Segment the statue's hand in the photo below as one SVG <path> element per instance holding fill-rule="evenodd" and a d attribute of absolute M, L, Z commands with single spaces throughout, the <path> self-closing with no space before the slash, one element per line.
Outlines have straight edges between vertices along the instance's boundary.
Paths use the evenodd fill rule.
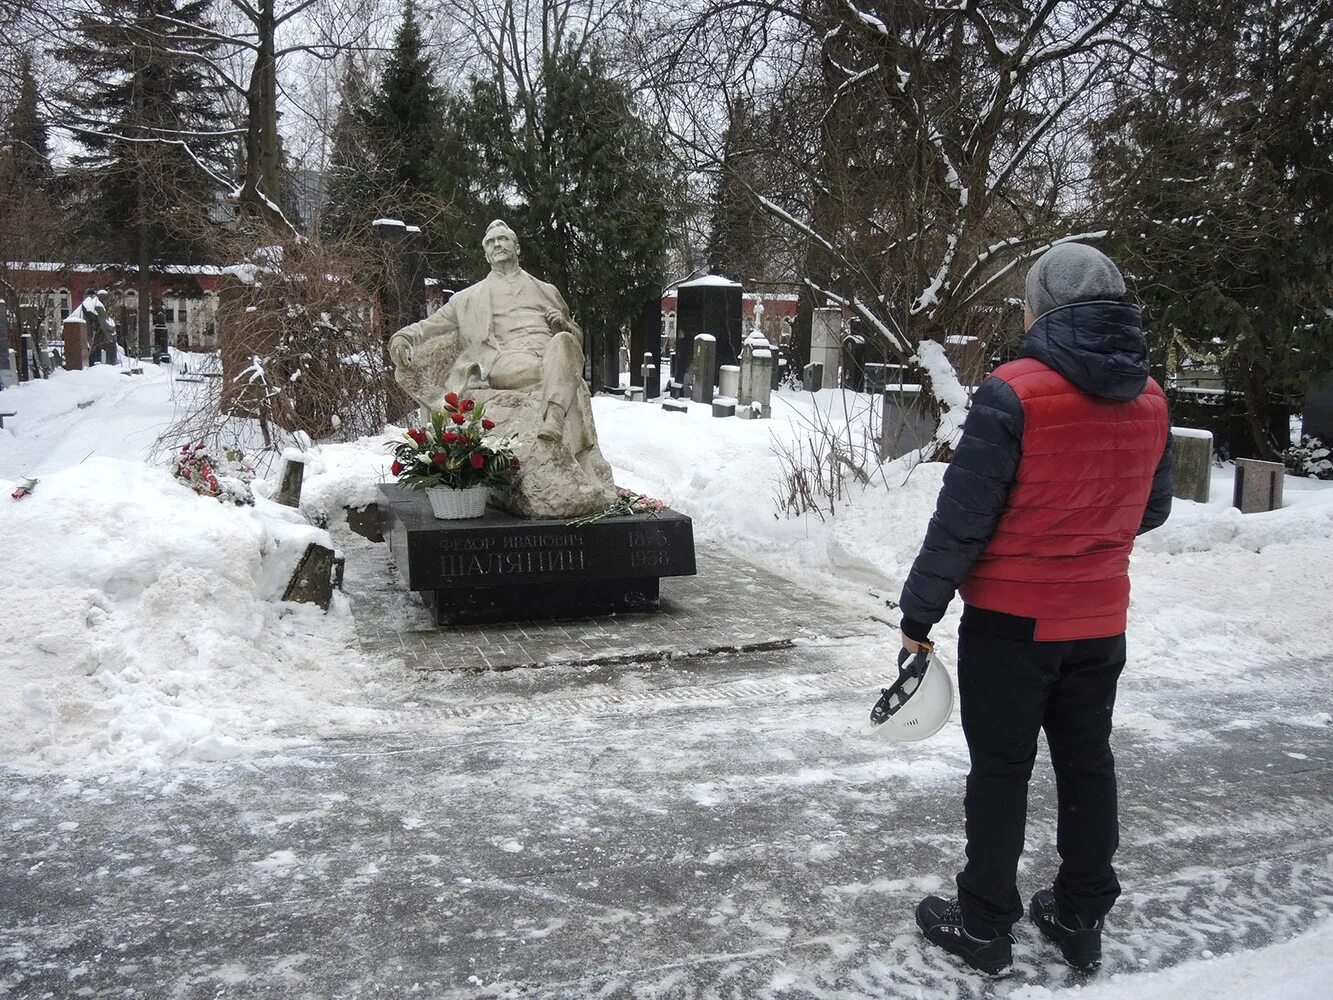
<path fill-rule="evenodd" d="M 569 322 L 563 314 L 558 310 L 550 307 L 545 314 L 545 319 L 549 329 L 554 332 L 570 331 L 571 327 Z"/>
<path fill-rule="evenodd" d="M 389 352 L 390 358 L 395 367 L 401 367 L 411 362 L 412 358 L 412 347 L 409 341 L 405 338 L 395 335 L 389 341 Z"/>

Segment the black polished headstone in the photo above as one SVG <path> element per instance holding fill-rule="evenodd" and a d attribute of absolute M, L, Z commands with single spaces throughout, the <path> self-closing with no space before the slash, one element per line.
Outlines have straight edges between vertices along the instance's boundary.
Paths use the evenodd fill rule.
<path fill-rule="evenodd" d="M 864 367 L 866 355 L 866 340 L 861 334 L 851 334 L 842 340 L 842 360 L 843 378 L 842 387 L 857 392 L 865 391 L 865 376 Z"/>
<path fill-rule="evenodd" d="M 712 384 L 717 385 L 721 365 L 738 365 L 742 343 L 742 288 L 740 284 L 717 276 L 708 276 L 677 286 L 677 356 L 672 376 L 681 381 L 692 366 L 691 346 L 697 335 L 706 333 L 714 336 L 717 346 L 713 372 L 709 376 Z"/>
<path fill-rule="evenodd" d="M 691 519 L 667 508 L 658 516 L 611 517 L 576 527 L 564 521 L 524 519 L 492 509 L 482 518 L 452 521 L 434 518 L 425 494 L 393 484 L 380 484 L 383 523 L 394 561 L 410 589 L 421 592 L 441 625 L 578 617 L 625 611 L 651 611 L 657 607 L 659 577 L 692 575 L 696 572 Z"/>
<path fill-rule="evenodd" d="M 663 329 L 660 294 L 655 291 L 650 294 L 645 293 L 641 314 L 636 323 L 631 327 L 630 350 L 631 381 L 637 380 L 645 389 L 645 398 L 650 400 L 660 396 L 660 384 L 656 378 L 650 378 L 644 369 L 648 365 L 655 365 L 654 372 L 661 370 L 661 349 Z"/>

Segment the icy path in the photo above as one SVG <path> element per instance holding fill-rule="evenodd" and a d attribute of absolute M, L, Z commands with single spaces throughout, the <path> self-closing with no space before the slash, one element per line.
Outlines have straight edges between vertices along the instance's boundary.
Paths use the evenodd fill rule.
<path fill-rule="evenodd" d="M 987 985 L 919 945 L 910 910 L 923 892 L 945 888 L 961 851 L 959 810 L 965 755 L 955 726 L 926 748 L 893 752 L 847 733 L 847 720 L 866 709 L 862 672 L 876 662 L 876 647 L 861 640 L 837 648 L 788 650 L 715 662 L 624 671 L 614 686 L 664 694 L 617 703 L 594 671 L 582 698 L 574 674 L 557 669 L 415 684 L 415 702 L 388 728 L 314 740 L 298 752 L 184 771 L 168 784 L 5 778 L 0 786 L 0 894 L 8 910 L 0 936 L 0 985 L 19 997 L 288 998 L 657 997 L 812 998 L 1038 996 L 1077 982 L 1021 924 L 1015 977 Z M 1333 773 L 1327 726 L 1235 723 L 1239 699 L 1187 690 L 1149 692 L 1129 677 L 1122 698 L 1130 718 L 1157 703 L 1212 737 L 1181 744 L 1140 724 L 1118 737 L 1123 793 L 1122 899 L 1108 937 L 1108 977 L 1271 944 L 1323 922 L 1333 904 Z M 1278 700 L 1244 705 L 1244 718 L 1299 718 L 1324 694 L 1329 663 L 1290 666 Z M 1053 849 L 1053 785 L 1039 764 L 1022 888 L 1031 892 L 1049 876 Z M 470 717 L 444 711 L 465 699 L 469 683 L 504 701 Z M 784 697 L 745 694 L 747 679 L 797 679 Z M 560 684 L 559 711 L 544 710 L 534 687 Z M 714 702 L 697 696 L 706 684 L 719 686 Z"/>

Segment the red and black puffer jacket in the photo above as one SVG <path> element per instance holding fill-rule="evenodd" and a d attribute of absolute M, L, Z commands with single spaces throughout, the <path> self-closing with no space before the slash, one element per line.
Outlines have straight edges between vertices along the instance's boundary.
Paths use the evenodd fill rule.
<path fill-rule="evenodd" d="M 1167 403 L 1163 392 L 1149 376 L 1139 308 L 1123 302 L 1092 302 L 1057 308 L 1039 318 L 1025 338 L 1021 359 L 998 368 L 977 391 L 925 539 L 902 593 L 903 630 L 909 637 L 924 639 L 957 590 L 967 606 L 1028 624 L 1024 636 L 1043 642 L 1115 636 L 1125 630 L 1129 596 L 1128 562 L 1135 536 L 1162 523 L 1169 514 L 1172 490 Z"/>

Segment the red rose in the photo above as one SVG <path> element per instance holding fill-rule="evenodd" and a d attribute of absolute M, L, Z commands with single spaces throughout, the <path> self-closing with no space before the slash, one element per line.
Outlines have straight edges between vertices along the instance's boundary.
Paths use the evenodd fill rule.
<path fill-rule="evenodd" d="M 424 432 L 419 429 L 414 429 L 408 430 L 407 434 L 411 439 L 419 445 L 425 444 L 426 436 Z"/>
<path fill-rule="evenodd" d="M 481 421 L 482 427 L 486 430 L 492 430 L 496 426 L 494 422 L 488 418 L 486 418 Z"/>
<path fill-rule="evenodd" d="M 397 476 L 401 474 L 403 470 L 403 467 L 401 463 L 395 460 L 391 466 L 391 471 L 392 475 Z"/>
<path fill-rule="evenodd" d="M 442 441 L 446 444 L 454 444 L 457 440 L 457 435 L 452 432 L 447 432 L 442 435 Z"/>
<path fill-rule="evenodd" d="M 474 469 L 478 470 L 482 469 L 485 463 L 485 457 L 479 453 L 473 453 L 470 457 L 471 464 Z"/>
<path fill-rule="evenodd" d="M 445 397 L 445 403 L 452 409 L 458 407 L 458 397 L 456 393 L 450 392 Z"/>
<path fill-rule="evenodd" d="M 475 406 L 474 400 L 466 399 L 461 401 L 459 408 L 465 413 L 473 410 Z"/>
<path fill-rule="evenodd" d="M 463 424 L 467 418 L 462 413 L 456 412 L 451 415 L 452 419 L 455 424 Z"/>
<path fill-rule="evenodd" d="M 433 455 L 431 460 L 436 464 L 444 464 L 447 460 L 447 456 L 445 453 L 441 452 Z"/>
<path fill-rule="evenodd" d="M 520 460 L 516 457 L 510 460 L 510 467 L 516 469 L 520 468 L 521 466 Z"/>

